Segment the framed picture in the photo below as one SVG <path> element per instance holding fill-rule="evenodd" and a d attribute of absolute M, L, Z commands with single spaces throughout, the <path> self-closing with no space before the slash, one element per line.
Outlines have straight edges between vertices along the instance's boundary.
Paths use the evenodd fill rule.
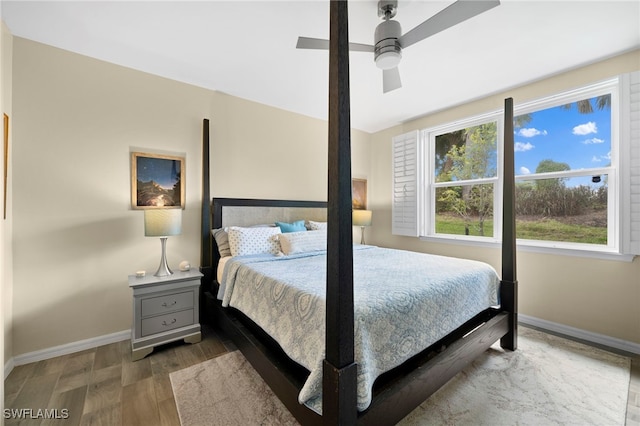
<path fill-rule="evenodd" d="M 355 210 L 367 210 L 367 179 L 352 179 L 352 208 Z"/>
<path fill-rule="evenodd" d="M 3 214 L 3 218 L 6 219 L 7 215 L 7 189 L 8 171 L 9 139 L 9 117 L 5 112 L 3 124 L 4 128 L 4 159 L 3 172 L 4 176 L 3 180 L 4 184 L 3 189 L 3 207 L 4 211 Z"/>
<path fill-rule="evenodd" d="M 131 152 L 131 185 L 132 209 L 180 208 L 185 208 L 185 157 L 160 154 L 137 152 Z"/>

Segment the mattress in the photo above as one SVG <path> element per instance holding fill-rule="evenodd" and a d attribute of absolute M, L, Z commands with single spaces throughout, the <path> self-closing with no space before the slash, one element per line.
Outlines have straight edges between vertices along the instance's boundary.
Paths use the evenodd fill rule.
<path fill-rule="evenodd" d="M 395 367 L 442 338 L 482 311 L 498 303 L 499 277 L 490 265 L 476 261 L 368 246 L 355 246 L 353 255 L 355 360 L 358 365 L 357 404 L 359 411 L 365 410 L 371 402 L 373 383 L 379 375 Z M 325 355 L 325 315 L 326 251 L 316 251 L 287 256 L 261 255 L 237 256 L 226 260 L 218 296 L 224 306 L 231 306 L 240 310 L 274 338 L 290 358 L 309 370 L 310 374 L 299 395 L 299 401 L 320 414 L 322 405 L 322 366 Z"/>

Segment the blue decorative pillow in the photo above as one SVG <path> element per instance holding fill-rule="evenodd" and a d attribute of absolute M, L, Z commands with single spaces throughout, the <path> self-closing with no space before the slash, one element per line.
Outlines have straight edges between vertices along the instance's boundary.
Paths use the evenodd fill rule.
<path fill-rule="evenodd" d="M 275 222 L 276 226 L 280 227 L 282 233 L 298 232 L 307 230 L 305 226 L 305 222 L 304 220 L 300 220 L 292 223 L 279 222 Z"/>

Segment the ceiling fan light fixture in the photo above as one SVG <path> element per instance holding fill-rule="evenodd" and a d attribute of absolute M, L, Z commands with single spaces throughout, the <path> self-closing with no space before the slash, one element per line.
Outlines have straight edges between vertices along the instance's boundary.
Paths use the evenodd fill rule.
<path fill-rule="evenodd" d="M 387 19 L 379 24 L 376 28 L 374 36 L 375 40 L 374 59 L 377 67 L 384 70 L 395 68 L 400 63 L 402 49 L 399 42 L 401 34 L 401 25 L 396 21 Z"/>
<path fill-rule="evenodd" d="M 401 58 L 401 53 L 398 51 L 388 51 L 378 55 L 375 59 L 376 66 L 383 70 L 391 69 L 397 67 L 400 62 Z"/>

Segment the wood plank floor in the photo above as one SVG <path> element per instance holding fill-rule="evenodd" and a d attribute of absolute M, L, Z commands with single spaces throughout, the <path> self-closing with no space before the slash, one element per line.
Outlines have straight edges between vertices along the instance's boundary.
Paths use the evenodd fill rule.
<path fill-rule="evenodd" d="M 65 426 L 79 425 L 132 426 L 147 425 L 176 426 L 180 425 L 168 373 L 205 361 L 234 349 L 233 344 L 207 326 L 203 326 L 203 338 L 201 342 L 193 345 L 178 342 L 156 348 L 152 354 L 141 360 L 132 363 L 129 340 L 102 346 L 97 348 L 29 364 L 15 367 L 5 382 L 5 409 L 32 408 L 35 412 L 38 408 L 59 409 L 68 409 L 68 420 L 6 419 L 5 425 L 38 425 L 61 424 Z M 629 388 L 626 426 L 640 426 L 640 356 L 632 359 L 631 381 Z"/>
<path fill-rule="evenodd" d="M 136 362 L 131 362 L 131 349 L 129 340 L 102 346 L 89 350 L 15 367 L 5 381 L 5 409 L 31 408 L 35 411 L 39 408 L 58 409 L 67 408 L 68 420 L 9 419 L 4 421 L 6 425 L 37 425 L 62 424 L 66 426 L 79 425 L 103 425 L 108 426 L 127 425 L 180 426 L 168 373 L 191 366 L 235 349 L 232 343 L 222 338 L 207 326 L 203 326 L 201 342 L 193 345 L 177 342 L 156 348 L 152 354 Z M 66 415 L 59 411 L 60 416 Z"/>
<path fill-rule="evenodd" d="M 631 367 L 631 376 L 629 388 L 628 400 L 626 418 L 626 426 L 640 426 L 640 357 L 633 357 Z"/>

